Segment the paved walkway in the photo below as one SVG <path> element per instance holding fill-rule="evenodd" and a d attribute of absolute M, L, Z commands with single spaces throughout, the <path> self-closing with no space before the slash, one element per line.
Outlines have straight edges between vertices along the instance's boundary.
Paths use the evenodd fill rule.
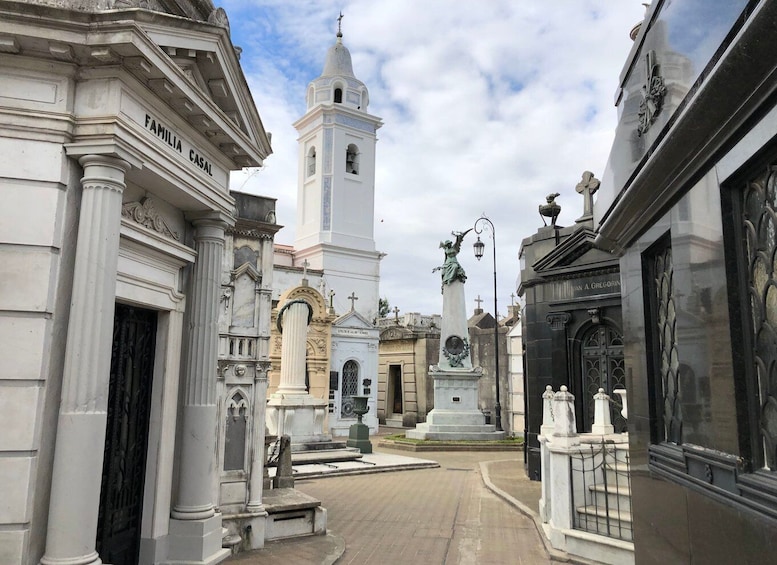
<path fill-rule="evenodd" d="M 540 484 L 528 480 L 523 472 L 522 453 L 514 451 L 478 452 L 434 452 L 412 453 L 378 447 L 376 457 L 397 462 L 411 455 L 416 460 L 436 461 L 440 466 L 379 473 L 362 471 L 356 474 L 315 478 L 298 478 L 295 485 L 297 489 L 321 500 L 328 513 L 328 534 L 268 543 L 264 549 L 232 558 L 228 563 L 251 565 L 328 564 L 434 564 L 453 565 L 524 564 L 528 565 L 567 562 L 566 556 L 552 551 L 552 558 L 537 530 L 536 510 Z"/>

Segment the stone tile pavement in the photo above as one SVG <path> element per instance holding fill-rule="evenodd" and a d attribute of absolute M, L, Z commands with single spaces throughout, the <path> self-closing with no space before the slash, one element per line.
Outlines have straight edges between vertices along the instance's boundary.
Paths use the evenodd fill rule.
<path fill-rule="evenodd" d="M 376 464 L 370 472 L 360 468 L 356 474 L 320 476 L 316 478 L 298 478 L 294 487 L 321 500 L 328 513 L 328 534 L 268 543 L 264 549 L 232 558 L 227 563 L 250 565 L 329 564 L 442 564 L 446 565 L 535 564 L 572 562 L 565 554 L 548 550 L 538 532 L 536 510 L 540 484 L 528 480 L 523 471 L 522 453 L 514 451 L 425 452 L 419 457 L 407 458 L 407 453 L 379 447 L 375 458 L 391 461 L 396 469 L 405 457 L 415 463 L 432 460 L 439 465 L 432 467 L 417 466 L 411 470 L 384 472 Z"/>

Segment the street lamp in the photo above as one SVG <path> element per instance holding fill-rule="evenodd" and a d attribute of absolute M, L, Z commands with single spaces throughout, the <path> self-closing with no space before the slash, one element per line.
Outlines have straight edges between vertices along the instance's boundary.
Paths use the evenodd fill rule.
<path fill-rule="evenodd" d="M 499 371 L 499 328 L 498 321 L 497 288 L 496 253 L 496 248 L 495 231 L 493 223 L 484 214 L 476 220 L 473 228 L 478 237 L 477 241 L 473 245 L 475 255 L 478 260 L 482 258 L 485 248 L 485 244 L 481 241 L 480 236 L 486 226 L 490 226 L 493 243 L 493 270 L 494 292 L 494 315 L 495 319 L 494 334 L 496 398 L 495 409 L 495 426 L 497 431 L 503 431 L 501 420 L 500 390 Z"/>

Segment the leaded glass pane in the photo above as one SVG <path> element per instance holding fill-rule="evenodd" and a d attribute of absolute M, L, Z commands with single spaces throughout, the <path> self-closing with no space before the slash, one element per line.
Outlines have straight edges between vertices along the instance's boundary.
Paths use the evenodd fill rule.
<path fill-rule="evenodd" d="M 777 281 L 775 277 L 777 262 L 777 239 L 774 234 L 777 223 L 777 167 L 772 166 L 747 185 L 742 194 L 743 204 L 744 251 L 747 264 L 747 279 L 754 340 L 754 359 L 760 406 L 760 431 L 763 443 L 766 466 L 772 470 L 777 469 Z"/>
<path fill-rule="evenodd" d="M 673 278 L 672 248 L 668 244 L 653 256 L 653 289 L 656 307 L 656 318 L 659 361 L 658 368 L 660 377 L 664 440 L 678 444 L 682 443 L 682 416 L 679 381 L 680 367 L 677 345 L 677 322 Z"/>

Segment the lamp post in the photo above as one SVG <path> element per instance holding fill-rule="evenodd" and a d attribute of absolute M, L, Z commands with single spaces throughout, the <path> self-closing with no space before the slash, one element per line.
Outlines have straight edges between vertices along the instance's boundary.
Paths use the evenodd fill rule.
<path fill-rule="evenodd" d="M 495 426 L 497 431 L 503 431 L 501 420 L 500 390 L 499 369 L 499 328 L 498 321 L 497 288 L 496 253 L 496 248 L 495 231 L 493 223 L 484 214 L 476 220 L 473 228 L 478 237 L 477 241 L 473 245 L 475 256 L 479 261 L 482 257 L 484 252 L 485 244 L 481 241 L 480 236 L 486 226 L 490 226 L 493 243 L 493 273 L 494 295 L 494 311 L 495 323 L 494 330 L 495 372 L 496 394 L 495 413 Z"/>

